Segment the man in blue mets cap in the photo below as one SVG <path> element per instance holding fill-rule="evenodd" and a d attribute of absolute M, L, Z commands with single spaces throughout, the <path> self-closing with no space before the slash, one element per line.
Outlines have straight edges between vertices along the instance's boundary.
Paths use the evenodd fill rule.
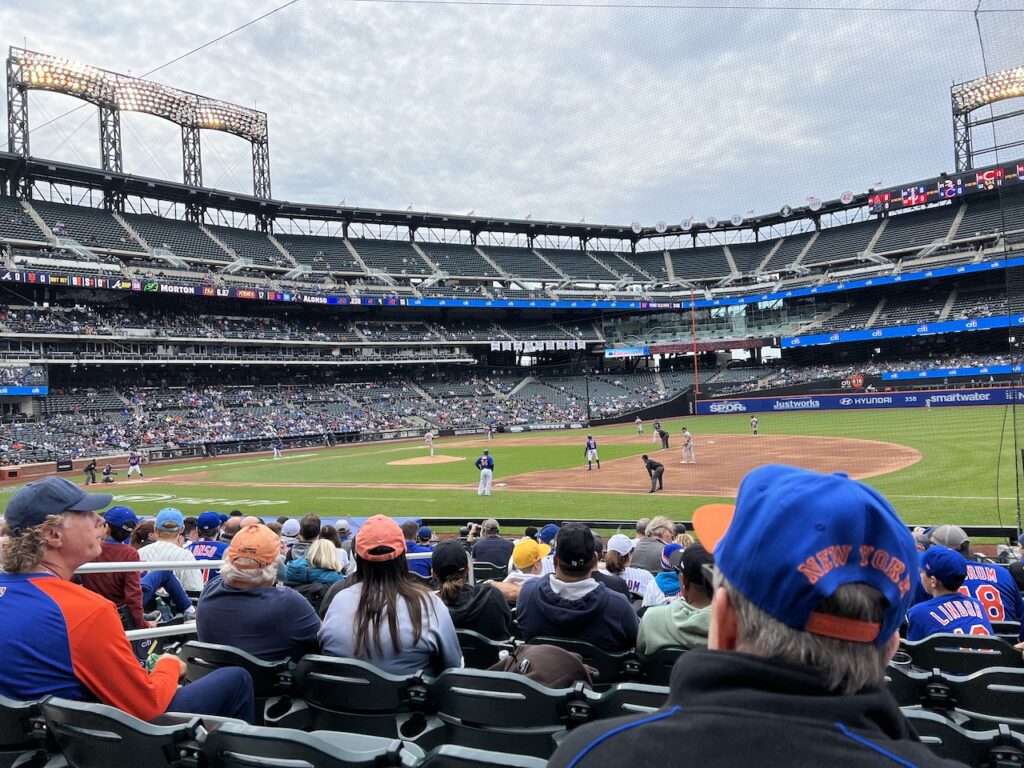
<path fill-rule="evenodd" d="M 714 588 L 707 650 L 689 650 L 674 666 L 667 705 L 653 713 L 597 722 L 571 731 L 548 764 L 553 768 L 594 768 L 617 763 L 668 765 L 665 756 L 685 754 L 688 761 L 706 768 L 772 764 L 809 768 L 832 764 L 858 768 L 888 764 L 925 767 L 961 765 L 940 758 L 920 742 L 884 685 L 885 667 L 899 646 L 897 631 L 906 614 L 919 570 L 914 538 L 881 493 L 840 473 L 822 474 L 789 466 L 767 465 L 751 471 L 741 483 L 735 506 L 715 504 L 694 511 L 694 527 L 704 547 L 714 555 L 715 564 L 706 566 Z"/>

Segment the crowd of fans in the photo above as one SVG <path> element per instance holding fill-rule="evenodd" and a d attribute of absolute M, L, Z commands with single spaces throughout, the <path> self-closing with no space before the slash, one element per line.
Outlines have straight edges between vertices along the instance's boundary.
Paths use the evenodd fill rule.
<path fill-rule="evenodd" d="M 199 641 L 231 647 L 268 662 L 295 661 L 310 654 L 360 660 L 389 675 L 433 678 L 466 665 L 462 632 L 470 631 L 509 649 L 491 668 L 528 676 L 541 686 L 589 688 L 613 683 L 562 646 L 592 648 L 592 654 L 673 654 L 674 667 L 659 710 L 612 721 L 599 717 L 551 742 L 551 766 L 602 766 L 625 759 L 654 764 L 667 748 L 718 766 L 771 750 L 782 728 L 802 749 L 785 748 L 785 765 L 818 766 L 829 759 L 859 768 L 894 760 L 900 764 L 954 768 L 920 742 L 885 684 L 902 632 L 910 642 L 950 632 L 961 644 L 994 632 L 993 620 L 1014 622 L 1016 643 L 1024 610 L 1019 583 L 1010 569 L 976 556 L 963 529 L 949 524 L 909 532 L 884 496 L 847 476 L 765 464 L 744 478 L 734 506 L 708 505 L 694 512 L 694 535 L 666 517 L 638 520 L 634 531 L 602 537 L 582 523 L 550 523 L 509 538 L 493 518 L 441 539 L 419 522 L 377 515 L 361 521 L 325 520 L 314 514 L 271 520 L 207 511 L 193 519 L 170 507 L 146 522 L 105 494 L 90 494 L 61 477 L 49 477 L 18 490 L 6 506 L 0 580 L 0 651 L 7 662 L 0 673 L 0 694 L 27 702 L 52 694 L 111 705 L 145 721 L 174 710 L 258 721 L 250 671 L 227 662 L 179 688 L 187 669 L 182 659 L 147 642 L 131 645 L 122 630 L 193 618 Z M 88 562 L 151 562 L 154 570 L 91 574 L 73 584 L 74 571 Z"/>
<path fill-rule="evenodd" d="M 47 379 L 45 367 L 29 365 L 30 366 L 0 366 L 0 385 L 17 386 L 37 386 L 46 385 Z"/>

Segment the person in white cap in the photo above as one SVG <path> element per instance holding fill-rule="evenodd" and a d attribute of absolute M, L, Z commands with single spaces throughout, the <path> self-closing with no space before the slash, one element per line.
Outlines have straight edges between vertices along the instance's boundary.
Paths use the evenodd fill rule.
<path fill-rule="evenodd" d="M 654 578 L 649 571 L 631 566 L 632 554 L 636 542 L 623 534 L 619 533 L 610 537 L 606 546 L 605 567 L 610 574 L 617 575 L 625 581 L 631 593 L 643 595 L 646 589 Z"/>

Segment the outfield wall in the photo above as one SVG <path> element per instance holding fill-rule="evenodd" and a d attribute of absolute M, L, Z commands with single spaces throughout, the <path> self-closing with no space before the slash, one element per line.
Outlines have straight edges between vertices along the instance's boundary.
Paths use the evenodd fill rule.
<path fill-rule="evenodd" d="M 1015 402 L 1024 404 L 1024 388 L 976 388 L 972 389 L 884 392 L 849 394 L 728 398 L 697 402 L 697 415 L 712 415 L 749 413 L 877 409 L 884 408 L 937 407 L 987 405 L 1005 405 Z"/>

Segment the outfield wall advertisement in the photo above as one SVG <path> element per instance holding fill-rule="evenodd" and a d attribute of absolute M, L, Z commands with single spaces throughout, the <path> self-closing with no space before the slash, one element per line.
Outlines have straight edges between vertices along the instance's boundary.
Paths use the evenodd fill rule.
<path fill-rule="evenodd" d="M 908 392 L 887 392 L 778 397 L 738 398 L 697 402 L 697 415 L 706 415 L 837 410 L 920 407 L 939 407 L 985 405 L 1005 405 L 1013 402 L 1024 403 L 1024 389 L 1014 388 L 986 388 Z"/>

